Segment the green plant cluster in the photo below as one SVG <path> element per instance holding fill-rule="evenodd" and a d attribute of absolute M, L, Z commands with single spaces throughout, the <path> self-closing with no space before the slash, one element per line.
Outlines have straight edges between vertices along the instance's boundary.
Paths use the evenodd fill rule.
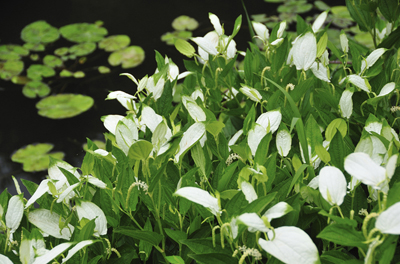
<path fill-rule="evenodd" d="M 41 20 L 31 23 L 21 30 L 21 39 L 26 43 L 22 45 L 10 44 L 0 45 L 0 78 L 23 86 L 22 91 L 23 95 L 29 98 L 45 97 L 50 94 L 52 85 L 61 79 L 70 77 L 79 78 L 85 77 L 85 73 L 93 69 L 82 69 L 82 66 L 98 48 L 111 53 L 107 59 L 111 66 L 121 66 L 125 69 L 135 67 L 141 64 L 145 57 L 143 49 L 138 46 L 129 46 L 130 38 L 125 35 L 107 36 L 108 32 L 102 25 L 101 21 L 92 24 L 88 23 L 78 23 L 64 26 L 58 29 Z M 87 96 L 68 94 L 58 94 L 43 99 L 38 103 L 39 115 L 53 119 L 68 118 L 88 110 L 93 104 L 93 100 Z M 70 46 L 56 47 L 58 41 L 61 37 L 74 44 Z M 93 67 L 101 74 L 108 74 L 111 70 L 106 66 Z M 59 106 L 55 111 L 49 109 L 43 112 L 43 105 Z"/>
<path fill-rule="evenodd" d="M 181 72 L 171 59 L 156 52 L 157 69 L 153 75 L 137 79 L 128 73 L 124 74 L 138 86 L 134 96 L 121 91 L 111 92 L 106 99 L 118 100 L 127 111 L 125 115 L 109 115 L 102 118 L 107 131 L 105 148 L 101 149 L 88 139 L 87 152 L 80 168 L 74 168 L 66 162 L 51 158 L 47 178 L 38 185 L 22 180 L 32 196 L 27 201 L 21 193 L 12 197 L 6 190 L 0 195 L 1 261 L 5 263 L 48 263 L 52 261 L 78 263 L 205 263 L 393 263 L 400 261 L 399 235 L 400 231 L 400 173 L 398 169 L 399 137 L 399 46 L 400 28 L 398 1 L 346 0 L 352 19 L 373 38 L 374 48 L 368 49 L 341 32 L 339 49 L 331 41 L 324 26 L 329 10 L 322 12 L 311 25 L 297 15 L 296 38 L 291 38 L 286 31 L 287 23 L 283 20 L 270 31 L 262 22 L 248 21 L 255 37 L 262 42 L 262 49 L 250 42 L 247 51 L 237 51 L 234 38 L 242 26 L 242 16 L 237 18 L 232 29 L 224 28 L 215 14 L 208 14 L 215 31 L 191 39 L 199 48 L 182 39 L 174 41 L 177 50 L 190 59 L 183 62 L 187 71 Z M 377 33 L 383 23 L 387 30 L 381 39 Z M 243 59 L 243 69 L 236 67 L 239 59 Z"/>

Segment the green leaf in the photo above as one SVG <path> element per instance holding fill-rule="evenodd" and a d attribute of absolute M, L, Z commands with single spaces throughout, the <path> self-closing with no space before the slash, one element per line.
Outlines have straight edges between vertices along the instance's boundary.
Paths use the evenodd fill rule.
<path fill-rule="evenodd" d="M 4 62 L 0 62 L 0 78 L 4 80 L 9 80 L 13 77 L 18 75 L 22 72 L 24 68 L 24 64 L 22 61 L 18 60 L 8 60 Z"/>
<path fill-rule="evenodd" d="M 253 104 L 249 112 L 248 112 L 246 117 L 243 123 L 243 134 L 246 135 L 247 135 L 248 131 L 252 129 L 254 125 L 255 119 L 255 109 L 254 104 Z"/>
<path fill-rule="evenodd" d="M 179 256 L 175 256 L 175 255 L 173 256 L 167 256 L 166 259 L 172 264 L 183 264 L 185 263 L 183 259 Z"/>
<path fill-rule="evenodd" d="M 277 193 L 276 192 L 272 192 L 265 196 L 261 197 L 260 197 L 252 202 L 247 206 L 245 208 L 241 213 L 253 213 L 253 212 L 261 215 L 261 214 L 269 204 L 270 203 L 274 200 Z"/>
<path fill-rule="evenodd" d="M 199 167 L 203 174 L 203 175 L 207 177 L 206 170 L 206 162 L 204 153 L 202 148 L 199 142 L 197 142 L 192 148 L 190 151 L 191 151 L 191 155 L 197 167 Z"/>
<path fill-rule="evenodd" d="M 131 40 L 130 40 L 129 36 L 125 35 L 113 35 L 115 36 L 110 36 L 101 40 L 98 44 L 98 45 L 100 49 L 104 49 L 105 51 L 110 52 L 116 51 L 126 47 L 129 45 Z"/>
<path fill-rule="evenodd" d="M 344 159 L 346 155 L 344 147 L 344 142 L 342 137 L 340 133 L 336 133 L 330 143 L 328 152 L 329 152 L 331 159 L 332 164 L 336 167 L 343 171 L 344 171 Z"/>
<path fill-rule="evenodd" d="M 298 180 L 306 168 L 307 168 L 311 165 L 306 164 L 302 164 L 298 170 L 297 170 L 295 175 L 292 180 L 290 184 L 290 186 L 286 196 L 288 196 L 290 193 L 294 185 L 294 184 L 298 182 Z"/>
<path fill-rule="evenodd" d="M 230 37 L 232 39 L 236 36 L 239 31 L 241 27 L 242 21 L 242 15 L 240 15 L 235 21 L 233 31 Z"/>
<path fill-rule="evenodd" d="M 60 119 L 73 117 L 82 113 L 86 111 L 94 105 L 94 101 L 91 97 L 79 94 L 59 94 L 55 95 L 49 96 L 43 99 L 36 104 L 36 107 L 39 111 L 39 115 L 53 119 Z"/>
<path fill-rule="evenodd" d="M 21 37 L 25 42 L 32 43 L 50 43 L 56 41 L 59 37 L 59 33 L 57 28 L 53 27 L 45 21 L 41 20 L 42 21 L 37 21 L 30 24 L 24 27 L 21 33 Z"/>
<path fill-rule="evenodd" d="M 399 1 L 397 0 L 378 0 L 378 4 L 379 10 L 388 21 L 393 23 L 394 22 L 398 19 L 399 15 Z"/>
<path fill-rule="evenodd" d="M 224 123 L 223 123 L 219 121 L 211 121 L 206 124 L 206 130 L 210 133 L 215 137 L 219 136 L 218 135 L 222 130 L 225 126 Z"/>
<path fill-rule="evenodd" d="M 334 221 L 339 224 L 347 225 L 351 227 L 356 228 L 357 226 L 357 221 L 353 219 L 346 218 L 342 218 L 338 216 L 330 214 L 325 211 L 321 210 L 319 213 L 319 214 L 324 216 L 328 218 L 330 218 Z"/>
<path fill-rule="evenodd" d="M 326 139 L 327 141 L 331 141 L 336 133 L 338 131 L 339 131 L 343 139 L 347 133 L 347 125 L 346 121 L 341 118 L 336 118 L 338 119 L 335 119 L 330 123 L 326 129 L 325 134 Z"/>
<path fill-rule="evenodd" d="M 197 262 L 195 263 L 208 264 L 212 263 L 215 264 L 235 264 L 237 263 L 237 259 L 227 255 L 222 255 L 218 253 L 211 253 L 207 254 L 198 254 L 194 255 L 192 254 L 188 254 L 189 257 L 194 259 Z"/>
<path fill-rule="evenodd" d="M 326 49 L 328 40 L 328 35 L 326 31 L 319 40 L 317 44 L 317 58 L 319 58 L 323 54 Z"/>
<path fill-rule="evenodd" d="M 325 227 L 317 236 L 317 238 L 326 239 L 324 240 L 330 241 L 336 244 L 347 246 L 360 247 L 366 251 L 368 247 L 367 248 L 367 244 L 364 244 L 365 239 L 361 232 L 362 231 L 357 231 L 353 228 L 347 225 L 341 224 L 332 224 Z"/>
<path fill-rule="evenodd" d="M 187 41 L 182 39 L 177 38 L 174 44 L 176 49 L 181 53 L 186 56 L 190 58 L 194 56 L 195 52 L 195 50 L 193 46 Z"/>
<path fill-rule="evenodd" d="M 61 67 L 63 64 L 62 60 L 58 57 L 53 55 L 46 55 L 43 59 L 43 63 L 47 66 L 52 67 L 50 68 Z"/>
<path fill-rule="evenodd" d="M 32 64 L 27 70 L 27 75 L 30 79 L 34 80 L 38 80 L 38 81 L 42 80 L 42 77 L 51 77 L 55 75 L 55 70 L 45 65 L 37 64 Z"/>
<path fill-rule="evenodd" d="M 374 25 L 372 22 L 373 17 L 371 16 L 369 11 L 362 8 L 362 6 L 365 2 L 364 1 L 346 0 L 346 5 L 351 16 L 356 22 L 358 25 L 361 31 L 369 31 Z"/>
<path fill-rule="evenodd" d="M 311 147 L 312 153 L 315 150 L 317 145 L 322 145 L 323 138 L 322 137 L 321 131 L 318 124 L 315 120 L 313 116 L 314 115 L 310 115 L 306 123 L 306 131 L 307 141 L 308 143 Z"/>
<path fill-rule="evenodd" d="M 85 42 L 97 42 L 103 39 L 104 37 L 108 33 L 106 29 L 95 24 L 83 23 L 77 23 L 75 24 L 67 25 L 60 28 L 59 30 L 62 36 L 68 40 L 74 42 L 80 43 Z"/>
<path fill-rule="evenodd" d="M 319 144 L 315 146 L 315 149 L 316 153 L 321 160 L 325 163 L 329 163 L 331 160 L 331 158 L 329 152 L 320 144 Z"/>
<path fill-rule="evenodd" d="M 232 180 L 232 177 L 238 165 L 238 162 L 234 162 L 226 168 L 224 173 L 218 182 L 218 186 L 217 190 L 220 192 L 221 192 L 227 189 L 229 185 Z"/>
<path fill-rule="evenodd" d="M 108 61 L 111 66 L 116 66 L 121 65 L 123 69 L 126 69 L 135 67 L 139 65 L 144 61 L 145 57 L 145 53 L 143 49 L 141 47 L 137 46 L 129 46 L 129 47 L 116 51 L 110 54 L 109 58 L 108 56 Z"/>
<path fill-rule="evenodd" d="M 222 255 L 225 257 L 231 256 L 231 250 L 227 248 L 223 248 L 218 244 L 214 247 L 211 239 L 199 238 L 201 239 L 193 239 L 181 240 L 181 243 L 189 247 L 194 253 L 199 254 L 209 254 L 213 253 L 217 254 Z M 215 263 L 213 262 L 208 262 L 211 263 Z"/>
<path fill-rule="evenodd" d="M 129 149 L 128 156 L 130 160 L 144 160 L 148 158 L 153 148 L 153 144 L 148 141 L 144 140 L 139 140 L 132 144 L 132 145 Z"/>
<path fill-rule="evenodd" d="M 165 83 L 161 97 L 156 101 L 156 107 L 155 109 L 157 114 L 161 115 L 165 117 L 169 116 L 170 114 L 173 110 L 173 106 L 172 102 L 173 98 L 172 94 L 173 92 L 173 88 L 176 83 L 175 81 L 171 83 L 169 80 Z"/>
<path fill-rule="evenodd" d="M 161 234 L 155 232 L 138 230 L 128 226 L 122 226 L 113 229 L 114 233 L 119 233 L 133 238 L 139 240 L 147 241 L 148 242 L 154 246 L 157 246 L 161 241 L 163 237 Z"/>
<path fill-rule="evenodd" d="M 80 43 L 72 46 L 69 48 L 69 52 L 70 54 L 78 57 L 81 56 L 85 56 L 90 54 L 94 52 L 95 51 L 97 46 L 96 43 L 92 42 L 83 42 L 85 43 Z"/>
<path fill-rule="evenodd" d="M 272 138 L 272 133 L 269 133 L 263 137 L 258 146 L 255 154 L 254 163 L 260 165 L 264 165 L 269 154 L 268 155 L 269 149 L 269 145 Z"/>
<path fill-rule="evenodd" d="M 169 228 L 164 228 L 164 232 L 172 239 L 176 242 L 180 244 L 181 242 L 179 241 L 187 239 L 187 235 L 186 233 L 179 230 L 173 230 Z"/>
<path fill-rule="evenodd" d="M 79 233 L 79 241 L 83 241 L 91 238 L 94 233 L 94 230 L 96 226 L 95 221 L 96 220 L 95 218 L 91 220 L 86 222 L 82 228 L 81 226 L 81 229 Z M 83 222 L 82 220 L 87 218 L 81 218 L 83 219 L 79 222 L 82 224 Z"/>
<path fill-rule="evenodd" d="M 389 190 L 387 198 L 387 208 L 394 204 L 398 202 L 400 202 L 400 182 L 396 182 Z"/>
<path fill-rule="evenodd" d="M 36 96 L 41 97 L 47 96 L 50 92 L 51 91 L 49 86 L 46 84 L 40 81 L 30 81 L 23 87 L 22 92 L 24 95 L 25 96 L 29 98 L 36 98 Z"/>

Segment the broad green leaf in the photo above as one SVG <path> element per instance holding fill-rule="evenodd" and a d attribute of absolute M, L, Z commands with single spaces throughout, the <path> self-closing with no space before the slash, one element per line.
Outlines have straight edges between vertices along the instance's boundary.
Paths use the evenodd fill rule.
<path fill-rule="evenodd" d="M 81 43 L 71 46 L 69 49 L 69 53 L 74 56 L 81 57 L 79 56 L 84 56 L 88 55 L 92 53 L 96 50 L 96 43 L 92 42 L 83 42 L 85 43 Z"/>
<path fill-rule="evenodd" d="M 115 35 L 102 39 L 98 44 L 98 45 L 100 49 L 104 49 L 105 51 L 110 52 L 116 51 L 126 47 L 129 45 L 131 40 L 130 40 L 129 36 L 125 35 Z"/>
<path fill-rule="evenodd" d="M 136 230 L 131 227 L 125 226 L 121 226 L 113 229 L 114 233 L 119 233 L 133 238 L 139 240 L 143 240 L 148 242 L 155 246 L 156 246 L 160 243 L 162 239 L 162 235 L 158 233 L 149 231 L 144 231 Z"/>
<path fill-rule="evenodd" d="M 347 124 L 344 119 L 338 118 L 336 119 L 335 119 L 330 123 L 326 129 L 325 133 L 325 137 L 327 141 L 332 141 L 332 140 L 335 135 L 337 131 L 339 131 L 343 139 L 346 136 L 347 132 Z"/>
<path fill-rule="evenodd" d="M 41 97 L 47 96 L 50 92 L 50 87 L 46 84 L 40 81 L 30 81 L 24 86 L 22 92 L 26 97 L 31 98 L 36 98 L 36 96 Z"/>
<path fill-rule="evenodd" d="M 214 264 L 235 264 L 237 263 L 237 259 L 234 258 L 229 255 L 225 255 L 218 253 L 209 253 L 207 254 L 188 254 L 189 257 L 193 259 L 198 263 L 205 264 L 213 263 Z"/>
<path fill-rule="evenodd" d="M 166 259 L 172 264 L 183 264 L 185 263 L 183 259 L 179 256 L 173 255 L 175 256 L 167 256 Z"/>
<path fill-rule="evenodd" d="M 129 47 L 116 51 L 110 54 L 109 58 L 108 56 L 108 61 L 111 66 L 116 66 L 121 65 L 123 69 L 133 68 L 138 66 L 144 61 L 145 57 L 145 53 L 143 49 L 141 47 L 137 46 L 129 46 Z"/>
<path fill-rule="evenodd" d="M 198 23 L 195 19 L 185 15 L 181 15 L 173 20 L 172 25 L 173 28 L 178 31 L 189 30 L 194 30 L 198 27 Z"/>
<path fill-rule="evenodd" d="M 72 24 L 64 26 L 59 29 L 60 32 L 63 37 L 70 41 L 79 43 L 86 42 L 97 42 L 103 39 L 106 34 L 108 33 L 106 29 L 95 24 L 83 23 L 75 23 L 77 24 Z"/>
<path fill-rule="evenodd" d="M 190 58 L 194 56 L 195 52 L 195 50 L 194 48 L 190 43 L 185 40 L 177 38 L 174 44 L 176 49 L 181 53 L 186 56 Z"/>
<path fill-rule="evenodd" d="M 148 141 L 144 140 L 137 140 L 131 145 L 129 149 L 128 154 L 129 159 L 134 160 L 144 160 L 148 158 L 153 148 L 153 144 Z"/>
<path fill-rule="evenodd" d="M 172 239 L 176 242 L 178 243 L 182 243 L 179 241 L 187 239 L 187 234 L 185 232 L 178 230 L 173 230 L 168 228 L 164 228 L 164 232 Z"/>
<path fill-rule="evenodd" d="M 94 101 L 91 97 L 78 94 L 79 95 L 71 94 L 60 94 L 49 96 L 43 99 L 36 104 L 36 108 L 40 111 L 38 111 L 39 115 L 53 119 L 58 119 L 69 118 L 80 114 L 86 111 L 91 108 L 94 103 Z"/>
<path fill-rule="evenodd" d="M 8 60 L 4 62 L 2 60 L 0 63 L 0 78 L 4 80 L 9 80 L 18 75 L 22 72 L 24 68 L 24 64 L 22 61 L 18 60 Z"/>
<path fill-rule="evenodd" d="M 250 110 L 247 114 L 245 119 L 243 123 L 243 134 L 246 135 L 247 135 L 249 130 L 250 130 L 254 127 L 255 117 L 255 109 L 253 104 Z"/>
<path fill-rule="evenodd" d="M 32 23 L 24 27 L 21 33 L 21 37 L 25 42 L 32 43 L 50 43 L 56 41 L 59 37 L 59 33 L 57 28 L 53 27 L 49 24 L 46 22 L 42 20 L 40 20 Z"/>
<path fill-rule="evenodd" d="M 27 70 L 27 75 L 30 79 L 40 81 L 42 80 L 42 77 L 51 77 L 55 75 L 56 73 L 54 69 L 48 66 L 40 64 L 31 64 Z"/>
<path fill-rule="evenodd" d="M 319 58 L 323 54 L 326 49 L 328 40 L 328 35 L 326 31 L 319 40 L 317 44 L 317 58 Z"/>
<path fill-rule="evenodd" d="M 346 0 L 346 5 L 351 16 L 356 22 L 361 30 L 364 31 L 368 31 L 373 27 L 372 18 L 369 11 L 364 9 L 362 5 L 363 2 L 359 1 L 350 0 Z"/>
<path fill-rule="evenodd" d="M 364 236 L 362 235 L 360 231 L 356 231 L 354 228 L 347 225 L 341 224 L 332 224 L 325 227 L 317 236 L 317 238 L 325 239 L 326 240 L 340 245 L 345 246 L 359 247 L 365 250 L 367 249 L 367 245 L 363 243 L 365 240 Z M 342 234 L 346 234 L 345 236 Z"/>

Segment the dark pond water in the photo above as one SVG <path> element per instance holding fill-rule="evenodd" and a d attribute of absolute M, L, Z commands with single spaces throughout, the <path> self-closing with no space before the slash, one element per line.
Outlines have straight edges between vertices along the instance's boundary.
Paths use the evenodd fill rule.
<path fill-rule="evenodd" d="M 82 144 L 86 142 L 86 138 L 103 140 L 102 133 L 106 132 L 99 117 L 109 114 L 124 114 L 124 109 L 115 101 L 105 101 L 108 91 L 119 90 L 134 93 L 135 86 L 128 78 L 117 76 L 122 72 L 128 72 L 139 78 L 154 72 L 156 65 L 154 58 L 154 49 L 173 59 L 183 72 L 182 62 L 183 56 L 178 53 L 173 46 L 168 46 L 160 40 L 160 36 L 168 31 L 173 31 L 171 24 L 172 20 L 181 15 L 187 15 L 195 18 L 200 24 L 199 28 L 193 32 L 193 36 L 202 36 L 212 29 L 208 16 L 208 11 L 216 14 L 225 25 L 227 33 L 231 32 L 234 21 L 240 14 L 244 14 L 243 8 L 240 1 L 236 0 L 86 0 L 67 0 L 63 1 L 45 0 L 14 0 L 2 5 L 0 19 L 0 44 L 22 44 L 20 33 L 23 27 L 32 22 L 39 20 L 44 20 L 58 28 L 64 25 L 81 22 L 93 23 L 98 20 L 102 20 L 110 35 L 123 34 L 130 36 L 132 45 L 139 45 L 145 50 L 146 58 L 143 64 L 136 68 L 125 70 L 117 67 L 110 75 L 102 76 L 94 74 L 82 80 L 75 80 L 63 87 L 54 85 L 52 92 L 77 93 L 89 95 L 95 99 L 95 105 L 88 111 L 78 116 L 69 119 L 53 120 L 39 116 L 35 107 L 38 99 L 28 99 L 21 94 L 22 87 L 0 80 L 0 191 L 7 187 L 11 193 L 16 193 L 10 175 L 38 182 L 45 177 L 46 172 L 30 173 L 23 173 L 21 164 L 12 162 L 10 156 L 16 150 L 31 143 L 51 143 L 55 145 L 53 151 L 62 151 L 66 154 L 64 159 L 74 166 L 79 166 L 84 156 Z M 267 3 L 262 0 L 245 1 L 249 14 L 273 14 L 277 8 L 276 4 Z M 240 33 L 235 39 L 239 50 L 245 50 L 250 39 L 245 20 Z M 106 65 L 107 54 L 99 53 L 96 65 Z"/>

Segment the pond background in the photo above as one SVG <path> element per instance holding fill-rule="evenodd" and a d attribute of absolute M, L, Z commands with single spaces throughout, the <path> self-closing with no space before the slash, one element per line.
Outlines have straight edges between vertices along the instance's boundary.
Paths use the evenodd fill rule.
<path fill-rule="evenodd" d="M 246 50 L 250 37 L 243 7 L 240 0 L 95 0 L 68 0 L 64 1 L 44 0 L 13 0 L 1 6 L 0 25 L 0 44 L 23 44 L 20 35 L 21 30 L 27 25 L 38 20 L 44 20 L 53 26 L 59 28 L 68 24 L 87 22 L 92 23 L 101 19 L 109 35 L 125 34 L 131 38 L 131 45 L 141 46 L 145 51 L 146 58 L 139 67 L 128 69 L 114 67 L 109 75 L 89 74 L 83 79 L 73 79 L 63 88 L 52 87 L 52 94 L 60 92 L 85 94 L 94 98 L 95 104 L 90 110 L 72 118 L 56 120 L 46 118 L 38 115 L 35 105 L 40 99 L 29 99 L 22 95 L 22 86 L 0 80 L 0 192 L 7 187 L 11 194 L 16 193 L 11 177 L 28 179 L 38 183 L 47 175 L 47 171 L 26 174 L 22 169 L 22 164 L 12 162 L 10 156 L 18 149 L 33 143 L 50 143 L 54 145 L 53 151 L 61 151 L 65 153 L 64 160 L 79 168 L 85 153 L 82 147 L 88 137 L 92 140 L 104 140 L 103 134 L 106 130 L 99 117 L 114 113 L 124 115 L 125 110 L 116 100 L 104 101 L 109 91 L 121 90 L 131 94 L 135 93 L 136 85 L 126 77 L 120 77 L 119 73 L 128 72 L 140 79 L 147 74 L 152 75 L 156 68 L 154 49 L 174 60 L 181 72 L 185 70 L 182 62 L 185 57 L 160 39 L 164 33 L 173 31 L 171 24 L 173 19 L 181 15 L 187 15 L 196 19 L 199 23 L 199 27 L 193 31 L 193 36 L 203 36 L 213 29 L 208 17 L 209 12 L 216 14 L 224 25 L 227 35 L 231 34 L 235 20 L 241 13 L 243 17 L 242 27 L 235 39 L 238 50 Z M 245 4 L 249 14 L 276 14 L 277 4 L 266 3 L 262 0 L 246 0 Z M 107 65 L 108 53 L 97 50 L 94 56 L 98 56 L 93 66 Z M 326 1 L 334 5 L 343 4 L 344 1 Z M 60 40 L 55 43 L 55 48 L 62 47 Z M 91 66 L 90 61 L 87 66 Z"/>

